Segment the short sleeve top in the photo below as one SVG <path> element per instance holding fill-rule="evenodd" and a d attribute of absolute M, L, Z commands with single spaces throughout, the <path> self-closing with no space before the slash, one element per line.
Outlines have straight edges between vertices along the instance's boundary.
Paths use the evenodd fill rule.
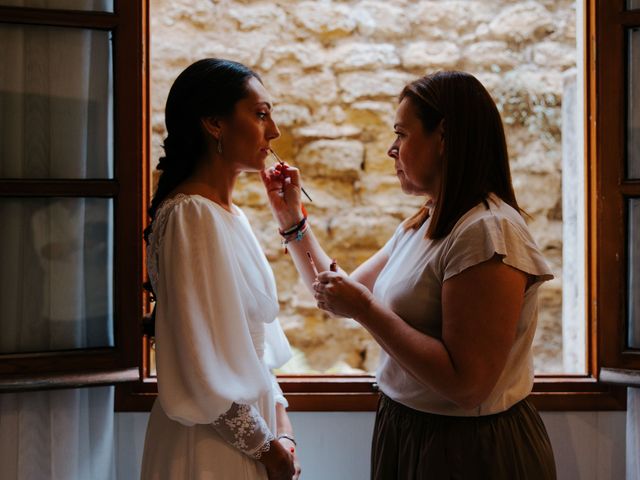
<path fill-rule="evenodd" d="M 504 411 L 531 393 L 534 378 L 532 344 L 537 322 L 537 290 L 541 283 L 552 278 L 552 273 L 535 243 L 521 215 L 514 209 L 493 194 L 461 217 L 447 237 L 436 240 L 425 238 L 430 218 L 418 229 L 407 229 L 401 224 L 384 248 L 390 258 L 377 279 L 373 292 L 377 300 L 393 311 L 414 328 L 434 338 L 442 339 L 442 288 L 445 281 L 468 268 L 498 256 L 504 263 L 533 276 L 534 280 L 526 291 L 522 310 L 518 321 L 516 338 L 507 360 L 505 368 L 487 399 L 476 409 L 466 411 L 427 386 L 419 382 L 386 353 L 382 352 L 376 379 L 382 391 L 392 399 L 417 410 L 444 415 L 463 416 L 486 415 Z"/>

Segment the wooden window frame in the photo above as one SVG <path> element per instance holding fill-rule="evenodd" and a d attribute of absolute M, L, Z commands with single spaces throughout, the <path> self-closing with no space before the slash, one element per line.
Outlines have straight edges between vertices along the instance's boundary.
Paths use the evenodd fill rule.
<path fill-rule="evenodd" d="M 114 199 L 114 347 L 71 350 L 51 352 L 4 354 L 0 356 L 0 393 L 5 392 L 111 384 L 139 379 L 139 358 L 134 354 L 138 341 L 137 336 L 131 336 L 129 326 L 138 324 L 143 305 L 140 281 L 143 266 L 141 230 L 144 219 L 143 213 L 147 172 L 145 168 L 149 145 L 148 122 L 148 89 L 147 32 L 148 18 L 146 1 L 116 0 L 114 13 L 14 7 L 0 7 L 0 23 L 30 26 L 65 27 L 111 31 L 113 36 L 114 120 L 114 179 L 0 179 L 0 198 L 53 197 L 93 197 Z"/>
<path fill-rule="evenodd" d="M 25 8 L 0 7 L 1 22 L 112 30 L 114 34 L 114 101 L 116 174 L 114 180 L 0 180 L 0 196 L 95 196 L 115 199 L 116 230 L 115 239 L 115 329 L 116 347 L 51 353 L 4 355 L 0 357 L 0 391 L 11 391 L 120 383 L 116 389 L 116 411 L 149 411 L 157 394 L 156 381 L 148 376 L 148 339 L 143 336 L 141 312 L 148 311 L 148 301 L 142 294 L 144 246 L 141 238 L 149 196 L 149 132 L 148 9 L 147 0 L 134 1 L 116 0 L 115 13 L 74 12 Z M 620 410 L 626 408 L 625 389 L 601 380 L 638 368 L 638 353 L 624 348 L 625 290 L 625 196 L 640 196 L 640 182 L 624 180 L 624 88 L 624 34 L 627 27 L 640 24 L 640 12 L 624 12 L 624 0 L 585 0 L 585 131 L 586 191 L 587 351 L 587 373 L 583 375 L 537 376 L 531 398 L 540 410 Z M 369 411 L 375 409 L 378 393 L 373 376 L 315 376 L 289 375 L 278 377 L 293 411 Z"/>
<path fill-rule="evenodd" d="M 594 348 L 599 351 L 598 363 L 592 366 L 602 381 L 614 384 L 640 387 L 640 349 L 629 349 L 627 342 L 628 289 L 627 274 L 628 257 L 627 240 L 627 198 L 640 198 L 640 179 L 630 180 L 626 178 L 627 78 L 627 30 L 632 27 L 640 27 L 640 9 L 626 11 L 626 0 L 609 1 L 599 0 L 591 8 L 593 34 L 589 38 L 595 52 L 590 60 L 591 77 L 595 80 L 589 91 L 593 118 L 590 123 L 591 131 L 589 147 L 593 153 L 592 194 L 596 205 L 591 211 L 591 223 L 598 226 L 592 230 L 590 241 L 596 245 L 594 249 L 598 254 L 592 261 L 599 269 L 594 275 L 596 295 L 590 305 L 595 319 L 603 318 L 608 320 L 599 323 L 598 338 L 593 340 Z"/>
<path fill-rule="evenodd" d="M 624 323 L 625 301 L 622 288 L 625 284 L 625 248 L 623 195 L 640 195 L 640 182 L 622 181 L 624 169 L 624 120 L 620 112 L 624 112 L 624 45 L 624 28 L 640 23 L 640 12 L 624 12 L 624 0 L 584 0 L 585 115 L 586 209 L 586 301 L 587 373 L 583 375 L 537 375 L 530 398 L 540 411 L 556 411 L 624 410 L 626 406 L 626 392 L 624 387 L 611 384 L 614 377 L 621 374 L 620 368 L 638 368 L 638 352 L 631 352 L 624 347 Z M 285 375 L 278 378 L 293 411 L 375 411 L 379 391 L 373 376 L 321 376 Z M 148 377 L 148 343 L 146 338 L 140 342 L 139 353 L 144 360 L 142 366 L 143 380 L 137 383 L 123 384 L 117 388 L 116 409 L 124 411 L 149 411 L 157 393 L 155 380 Z M 615 202 L 607 201 L 613 195 Z M 609 158 L 617 158 L 613 164 Z M 624 380 L 629 384 L 629 375 Z"/>

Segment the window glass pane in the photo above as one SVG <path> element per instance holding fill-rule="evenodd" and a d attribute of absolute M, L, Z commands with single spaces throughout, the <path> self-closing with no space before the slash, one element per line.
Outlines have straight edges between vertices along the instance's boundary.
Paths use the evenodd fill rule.
<path fill-rule="evenodd" d="M 627 9 L 630 10 L 636 9 L 640 9 L 640 0 L 627 0 Z"/>
<path fill-rule="evenodd" d="M 627 86 L 628 96 L 627 103 L 628 107 L 627 136 L 627 174 L 629 178 L 640 178 L 640 28 L 629 29 L 628 38 L 628 82 Z"/>
<path fill-rule="evenodd" d="M 628 221 L 628 251 L 629 255 L 628 268 L 628 343 L 630 348 L 640 348 L 640 199 L 637 198 L 629 200 L 628 208 L 629 212 Z"/>
<path fill-rule="evenodd" d="M 4 232 L 0 237 L 0 329 L 0 353 L 14 353 L 113 346 L 113 203 L 111 199 L 78 198 L 20 199 L 6 198 L 0 200 L 0 221 Z"/>
<path fill-rule="evenodd" d="M 513 2 L 464 2 L 391 0 L 387 2 L 353 2 L 359 20 L 354 23 L 343 2 L 317 2 L 325 20 L 302 32 L 295 21 L 318 13 L 287 1 L 263 9 L 245 1 L 242 7 L 227 8 L 214 2 L 202 3 L 201 17 L 216 17 L 216 28 L 207 32 L 211 56 L 221 56 L 250 65 L 261 74 L 268 91 L 277 99 L 273 114 L 282 134 L 272 145 L 282 158 L 301 168 L 306 188 L 315 202 L 308 205 L 320 242 L 347 272 L 353 270 L 386 243 L 401 220 L 413 214 L 425 199 L 403 195 L 387 152 L 392 140 L 397 97 L 406 83 L 423 74 L 441 69 L 470 71 L 485 85 L 498 105 L 505 126 L 513 178 L 519 205 L 532 216 L 528 226 L 556 277 L 540 287 L 538 328 L 534 344 L 536 373 L 586 373 L 584 227 L 583 49 L 575 44 L 582 39 L 581 2 L 538 2 L 545 19 L 543 30 L 537 21 L 525 27 Z M 376 370 L 380 348 L 365 330 L 353 321 L 327 316 L 317 309 L 312 295 L 302 286 L 289 256 L 282 253 L 267 205 L 256 201 L 255 193 L 262 188 L 258 176 L 241 176 L 233 197 L 245 211 L 267 252 L 275 274 L 281 309 L 279 318 L 296 354 L 282 373 L 362 373 Z M 152 168 L 164 152 L 164 107 L 172 80 L 195 58 L 178 52 L 199 51 L 200 36 L 194 34 L 193 20 L 170 2 L 150 1 L 151 47 Z M 463 21 L 455 21 L 462 3 L 473 6 Z M 354 33 L 334 35 L 338 24 Z M 416 28 L 402 28 L 410 17 Z"/>
<path fill-rule="evenodd" d="M 0 99 L 0 178 L 113 178 L 112 73 L 112 50 L 110 32 L 68 28 L 24 26 L 0 24 Z"/>
<path fill-rule="evenodd" d="M 0 6 L 25 7 L 48 9 L 56 9 L 75 10 L 90 11 L 113 12 L 113 0 L 0 0 Z"/>

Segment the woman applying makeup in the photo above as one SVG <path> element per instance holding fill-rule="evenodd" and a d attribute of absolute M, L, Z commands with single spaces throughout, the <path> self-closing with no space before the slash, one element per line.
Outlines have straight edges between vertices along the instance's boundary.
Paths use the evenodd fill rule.
<path fill-rule="evenodd" d="M 162 171 L 149 211 L 152 222 L 145 233 L 149 279 L 156 298 L 155 321 L 158 396 L 151 413 L 146 436 L 141 475 L 142 479 L 285 480 L 298 479 L 295 438 L 285 408 L 287 404 L 270 369 L 279 367 L 291 357 L 290 348 L 276 317 L 279 309 L 273 274 L 242 210 L 232 203 L 233 188 L 239 173 L 262 171 L 270 151 L 270 142 L 280 134 L 271 116 L 271 100 L 258 75 L 243 65 L 225 60 L 205 59 L 192 64 L 177 77 L 168 96 L 165 113 L 167 136 L 164 143 L 165 154 L 157 168 Z"/>
<path fill-rule="evenodd" d="M 330 260 L 312 234 L 312 218 L 303 221 L 300 208 L 299 173 L 295 168 L 270 169 L 262 174 L 273 211 L 298 270 L 322 310 L 359 321 L 383 348 L 376 379 L 381 391 L 372 445 L 371 475 L 375 480 L 432 478 L 555 479 L 554 459 L 546 430 L 535 408 L 527 401 L 534 379 L 531 347 L 537 323 L 537 289 L 553 276 L 528 230 L 513 191 L 502 122 L 491 96 L 473 76 L 460 72 L 441 72 L 413 81 L 402 90 L 395 120 L 396 138 L 389 149 L 403 193 L 424 197 L 424 207 L 401 224 L 385 246 L 351 274 L 329 271 Z M 320 272 L 316 277 L 311 268 L 307 251 Z"/>

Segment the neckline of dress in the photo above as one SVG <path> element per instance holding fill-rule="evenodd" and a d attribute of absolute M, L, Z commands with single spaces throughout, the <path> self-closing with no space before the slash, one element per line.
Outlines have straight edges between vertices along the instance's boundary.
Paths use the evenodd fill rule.
<path fill-rule="evenodd" d="M 178 193 L 165 201 L 169 202 L 173 203 L 179 201 L 180 199 L 197 197 L 214 206 L 218 210 L 224 214 L 235 219 L 240 218 L 241 216 L 241 211 L 239 207 L 233 203 L 231 204 L 231 208 L 235 210 L 235 213 L 228 210 L 213 200 L 199 194 L 183 193 Z"/>

